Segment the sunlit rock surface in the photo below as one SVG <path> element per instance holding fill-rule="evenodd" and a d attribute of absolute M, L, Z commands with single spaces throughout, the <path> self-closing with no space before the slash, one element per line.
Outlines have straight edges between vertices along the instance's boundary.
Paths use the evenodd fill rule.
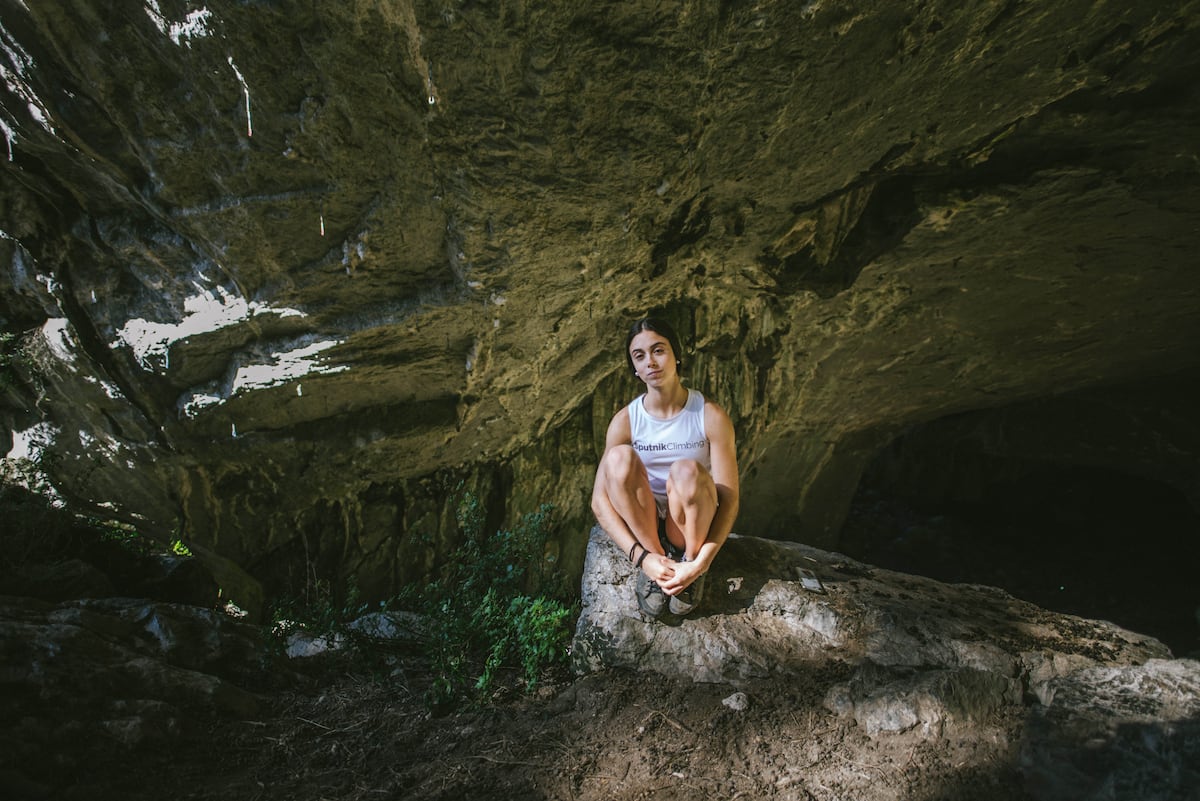
<path fill-rule="evenodd" d="M 366 593 L 382 594 L 425 574 L 445 550 L 459 483 L 485 500 L 495 523 L 552 502 L 565 533 L 588 529 L 587 496 L 605 421 L 635 391 L 618 350 L 627 321 L 649 310 L 665 312 L 684 333 L 686 379 L 726 406 L 736 424 L 744 481 L 740 531 L 831 546 L 863 468 L 899 431 L 949 415 L 1116 386 L 1144 401 L 1148 377 L 1193 375 L 1200 360 L 1200 151 L 1200 3 L 1049 3 L 607 3 L 591 4 L 62 2 L 0 5 L 4 87 L 0 89 L 0 325 L 17 338 L 4 344 L 3 420 L 10 462 L 29 458 L 65 497 L 164 537 L 181 536 L 247 594 L 353 575 Z M 1200 443 L 1195 407 L 1172 395 L 1183 416 L 1140 417 L 1098 450 L 1073 449 L 1074 458 L 1150 474 Z M 563 533 L 548 552 L 565 577 L 578 576 L 586 542 Z M 1195 459 L 1171 475 L 1196 498 Z"/>
<path fill-rule="evenodd" d="M 702 682 L 724 682 L 801 672 L 826 659 L 876 666 L 893 680 L 911 674 L 982 672 L 1000 681 L 1002 696 L 1018 702 L 1024 692 L 1049 700 L 1048 682 L 1086 666 L 1139 664 L 1154 658 L 1170 658 L 1170 651 L 1159 642 L 1108 623 L 1049 612 L 996 589 L 977 585 L 946 584 L 922 577 L 876 568 L 838 554 L 799 544 L 732 535 L 707 573 L 702 607 L 688 617 L 653 620 L 640 613 L 634 598 L 634 567 L 598 526 L 590 535 L 582 589 L 582 609 L 571 654 L 578 671 L 615 667 L 654 671 Z M 803 585 L 801 569 L 818 581 L 813 590 Z"/>
<path fill-rule="evenodd" d="M 1200 661 L 1171 658 L 1161 643 L 1109 623 L 1046 611 L 991 587 L 945 583 L 866 565 L 838 554 L 799 544 L 731 536 L 710 569 L 703 603 L 691 616 L 650 619 L 637 610 L 634 592 L 634 567 L 598 527 L 591 532 L 582 588 L 582 609 L 571 651 L 577 672 L 614 668 L 651 671 L 682 680 L 734 684 L 766 677 L 804 677 L 835 661 L 849 667 L 849 679 L 831 688 L 824 704 L 875 738 L 902 736 L 931 741 L 966 732 L 985 739 L 1000 718 L 1022 719 L 1021 768 L 1029 793 L 1037 799 L 1193 798 L 1197 784 L 1197 715 L 1200 710 Z"/>

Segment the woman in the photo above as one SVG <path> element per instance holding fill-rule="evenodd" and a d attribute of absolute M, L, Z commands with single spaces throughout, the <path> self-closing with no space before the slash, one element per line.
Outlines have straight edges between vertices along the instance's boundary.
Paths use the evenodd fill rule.
<path fill-rule="evenodd" d="M 704 575 L 731 530 L 740 502 L 733 426 L 724 410 L 681 383 L 679 337 L 662 319 L 645 318 L 634 323 L 626 339 L 626 356 L 633 373 L 646 385 L 646 391 L 614 416 L 607 429 L 605 448 L 596 475 L 591 506 L 598 522 L 620 549 L 640 568 L 636 584 L 637 603 L 643 612 L 657 619 L 666 610 L 678 615 L 688 614 L 701 602 Z"/>

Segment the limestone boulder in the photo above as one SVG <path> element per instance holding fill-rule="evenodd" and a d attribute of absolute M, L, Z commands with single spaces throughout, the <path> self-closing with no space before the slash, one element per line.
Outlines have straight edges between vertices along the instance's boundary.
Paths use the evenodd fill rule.
<path fill-rule="evenodd" d="M 259 681 L 271 659 L 260 629 L 199 607 L 117 598 L 50 603 L 27 598 L 0 595 L 0 661 L 4 690 L 0 695 L 0 774 L 9 788 L 53 774 L 72 753 L 95 753 L 163 743 L 218 719 L 252 719 L 261 709 L 260 698 L 247 688 L 249 681 Z"/>
<path fill-rule="evenodd" d="M 633 566 L 598 527 L 591 530 L 582 586 L 582 608 L 573 645 L 573 660 L 580 671 L 608 666 L 654 671 L 704 682 L 722 682 L 799 671 L 814 663 L 832 659 L 905 674 L 931 670 L 976 671 L 1012 681 L 1018 703 L 1026 692 L 1035 697 L 1058 675 L 1092 665 L 1129 665 L 1172 655 L 1160 642 L 1109 623 L 1050 612 L 989 586 L 945 584 L 923 577 L 880 569 L 835 553 L 800 544 L 731 535 L 707 576 L 704 603 L 699 611 L 683 618 L 648 619 L 635 605 Z M 821 587 L 817 591 L 805 588 L 801 570 L 814 574 Z"/>
<path fill-rule="evenodd" d="M 1193 660 L 1151 660 L 1141 665 L 1089 667 L 1055 679 L 1050 686 L 1054 697 L 1047 704 L 1035 706 L 1021 749 L 1023 770 L 1038 798 L 1089 801 L 1109 798 L 1194 799 L 1200 787 L 1200 662 Z"/>
<path fill-rule="evenodd" d="M 582 592 L 583 605 L 572 646 L 572 660 L 579 673 L 609 668 L 653 671 L 687 680 L 737 685 L 755 678 L 802 676 L 838 662 L 850 676 L 829 690 L 824 704 L 874 737 L 906 736 L 924 740 L 989 731 L 1002 717 L 1023 719 L 1022 770 L 1029 792 L 1038 799 L 1191 798 L 1197 786 L 1196 731 L 1200 662 L 1173 659 L 1162 643 L 1109 623 L 1047 611 L 988 586 L 948 584 L 874 567 L 834 553 L 798 544 L 731 535 L 709 571 L 704 604 L 690 616 L 649 619 L 635 606 L 633 566 L 598 527 L 590 535 Z"/>

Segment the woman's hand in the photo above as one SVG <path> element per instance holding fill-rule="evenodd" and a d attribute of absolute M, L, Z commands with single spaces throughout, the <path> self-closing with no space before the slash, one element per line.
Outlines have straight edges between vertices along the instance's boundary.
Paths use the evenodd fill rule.
<path fill-rule="evenodd" d="M 672 562 L 673 569 L 671 578 L 659 582 L 664 593 L 669 596 L 674 596 L 689 586 L 705 572 L 706 566 L 698 562 Z"/>
<path fill-rule="evenodd" d="M 675 576 L 675 568 L 679 565 L 664 555 L 649 553 L 642 563 L 642 569 L 648 577 L 661 585 Z"/>

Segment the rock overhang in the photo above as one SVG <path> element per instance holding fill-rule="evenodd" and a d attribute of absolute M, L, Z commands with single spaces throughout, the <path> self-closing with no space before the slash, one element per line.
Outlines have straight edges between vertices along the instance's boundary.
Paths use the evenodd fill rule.
<path fill-rule="evenodd" d="M 597 15 L 541 10 L 316 7 L 282 15 L 215 2 L 176 20 L 168 9 L 124 16 L 77 2 L 74 17 L 43 8 L 6 13 L 5 35 L 22 46 L 21 86 L 38 99 L 39 116 L 12 105 L 4 207 L 5 324 L 57 319 L 41 375 L 53 424 L 118 441 L 131 456 L 117 464 L 66 444 L 61 483 L 82 500 L 113 500 L 261 570 L 316 505 L 358 506 L 367 487 L 391 483 L 404 511 L 388 530 L 400 539 L 444 501 L 417 486 L 440 474 L 499 476 L 476 484 L 558 501 L 573 531 L 586 515 L 587 472 L 608 416 L 635 391 L 616 349 L 626 320 L 652 308 L 677 318 L 692 356 L 688 379 L 724 404 L 736 421 L 745 476 L 744 522 L 757 532 L 830 542 L 864 464 L 897 430 L 949 414 L 1200 365 L 1196 278 L 1195 89 L 1181 79 L 1195 67 L 1195 5 L 1099 10 L 1089 3 L 990 15 L 943 4 L 843 10 L 778 3 L 716 16 L 684 5 Z M 350 544 L 365 534 L 353 513 L 321 547 L 342 554 L 342 572 L 385 557 Z M 161 353 L 111 346 L 138 319 L 169 334 Z M 221 313 L 244 310 L 216 329 L 185 331 L 198 298 Z M 7 412 L 9 429 L 27 431 L 43 420 L 24 399 Z M 243 475 L 252 500 L 209 491 L 229 474 Z M 569 486 L 541 472 L 568 466 Z M 274 45 L 252 36 L 269 19 Z"/>

